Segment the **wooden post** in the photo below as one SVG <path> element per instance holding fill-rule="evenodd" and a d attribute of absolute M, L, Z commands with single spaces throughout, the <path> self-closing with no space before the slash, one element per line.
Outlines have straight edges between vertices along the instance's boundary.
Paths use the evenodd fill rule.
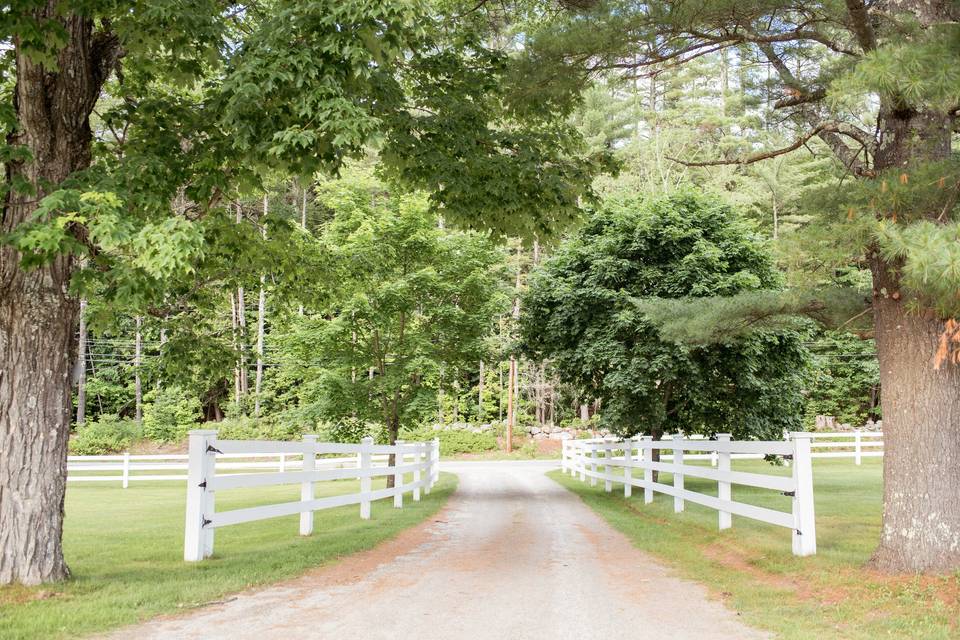
<path fill-rule="evenodd" d="M 793 476 L 795 487 L 793 499 L 793 510 L 795 521 L 795 529 L 793 535 L 793 554 L 799 556 L 812 555 L 816 553 L 816 542 L 815 519 L 811 451 L 811 433 L 803 432 L 796 432 L 791 435 L 794 443 L 794 455 Z"/>
<path fill-rule="evenodd" d="M 728 451 L 720 451 L 717 456 L 718 460 L 717 464 L 719 472 L 724 473 L 731 471 L 731 453 Z M 728 481 L 718 481 L 718 498 L 723 501 L 731 501 L 731 483 Z M 719 530 L 729 529 L 732 525 L 732 517 L 730 512 L 721 510 L 719 513 Z M 717 441 L 723 443 L 729 443 L 731 440 L 731 434 L 727 433 L 721 433 L 717 435 Z"/>
<path fill-rule="evenodd" d="M 684 456 L 683 449 L 677 448 L 673 448 L 673 462 L 674 468 L 673 481 L 674 487 L 677 492 L 682 492 L 684 489 L 684 477 L 681 469 L 683 464 Z M 674 509 L 676 513 L 683 512 L 685 504 L 684 500 L 680 495 L 674 496 Z M 682 442 L 683 437 L 680 433 L 672 435 L 672 439 L 675 444 Z"/>
<path fill-rule="evenodd" d="M 580 479 L 581 483 L 586 481 L 586 462 L 585 443 L 582 441 L 577 441 L 575 454 L 576 456 L 576 464 L 579 471 Z"/>
<path fill-rule="evenodd" d="M 279 453 L 279 472 L 283 474 L 286 470 L 286 453 Z"/>
<path fill-rule="evenodd" d="M 653 456 L 652 454 L 653 440 L 652 436 L 643 436 L 641 438 L 643 447 L 641 451 L 642 459 L 642 464 L 644 471 L 644 503 L 649 504 L 653 502 L 653 471 L 650 466 Z"/>
<path fill-rule="evenodd" d="M 404 465 L 405 455 L 403 448 L 404 440 L 397 439 L 395 442 L 396 452 L 394 455 L 394 463 L 395 467 L 394 476 L 394 508 L 403 508 L 403 473 L 396 470 Z"/>
<path fill-rule="evenodd" d="M 856 429 L 854 434 L 855 440 L 855 465 L 861 465 L 862 443 L 862 438 L 860 429 Z"/>
<path fill-rule="evenodd" d="M 124 489 L 128 488 L 129 483 L 130 461 L 130 456 L 129 452 L 124 452 L 123 457 L 122 485 Z"/>
<path fill-rule="evenodd" d="M 625 438 L 623 442 L 624 446 L 624 497 L 629 499 L 632 495 L 632 488 L 633 452 L 634 444 L 632 438 Z"/>
<path fill-rule="evenodd" d="M 437 436 L 433 441 L 433 462 L 431 472 L 431 486 L 439 480 L 440 468 L 440 440 Z"/>
<path fill-rule="evenodd" d="M 313 434 L 305 434 L 302 436 L 303 446 L 302 466 L 303 478 L 301 485 L 301 502 L 312 502 L 315 498 L 315 494 L 313 477 L 316 469 L 316 451 L 315 447 L 318 436 Z M 307 536 L 312 534 L 314 523 L 314 515 L 312 510 L 300 512 L 300 535 Z M 281 456 L 281 466 L 285 458 Z"/>
<path fill-rule="evenodd" d="M 604 469 L 605 481 L 604 487 L 606 492 L 612 492 L 612 482 L 609 478 L 610 472 L 609 461 L 612 456 L 612 442 L 608 439 L 604 439 L 604 457 L 605 463 L 603 469 Z"/>
<path fill-rule="evenodd" d="M 590 481 L 591 486 L 597 486 L 597 480 L 596 476 L 598 467 L 597 462 L 598 457 L 597 454 L 597 442 L 591 442 L 591 471 L 592 473 Z"/>
<path fill-rule="evenodd" d="M 215 447 L 217 430 L 191 430 L 189 434 L 189 450 L 184 544 L 184 560 L 190 562 L 199 561 L 212 554 L 213 546 L 213 530 L 210 526 L 214 507 L 213 492 L 208 489 L 215 472 L 215 452 L 208 450 Z"/>
<path fill-rule="evenodd" d="M 415 464 L 414 477 L 413 500 L 416 501 L 420 501 L 421 497 L 421 480 L 422 476 L 421 469 L 423 462 L 423 458 L 424 454 L 423 449 L 426 444 L 417 443 L 414 449 L 414 453 L 413 457 Z"/>
<path fill-rule="evenodd" d="M 359 467 L 361 476 L 360 481 L 361 500 L 360 505 L 360 515 L 361 519 L 370 519 L 371 515 L 371 507 L 370 494 L 372 486 L 372 479 L 369 474 L 372 470 L 372 457 L 370 449 L 373 445 L 373 437 L 366 437 L 361 440 L 361 447 L 359 455 L 360 464 Z"/>

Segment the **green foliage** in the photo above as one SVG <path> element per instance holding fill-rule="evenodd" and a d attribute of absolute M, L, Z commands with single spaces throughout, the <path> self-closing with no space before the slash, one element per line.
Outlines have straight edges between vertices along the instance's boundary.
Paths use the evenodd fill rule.
<path fill-rule="evenodd" d="M 477 433 L 464 429 L 434 429 L 430 427 L 421 427 L 412 429 L 404 429 L 401 433 L 401 439 L 420 442 L 440 438 L 440 453 L 444 456 L 451 456 L 466 453 L 480 453 L 495 450 L 497 446 L 496 438 L 492 432 L 488 431 Z"/>
<path fill-rule="evenodd" d="M 682 431 L 689 433 L 731 432 L 737 437 L 781 437 L 782 431 L 798 428 L 802 411 L 800 391 L 806 356 L 798 332 L 791 330 L 760 330 L 708 346 L 664 340 L 636 300 L 655 305 L 657 299 L 728 296 L 744 291 L 778 288 L 781 282 L 767 250 L 730 209 L 715 199 L 683 193 L 658 200 L 609 201 L 591 217 L 585 227 L 557 250 L 532 276 L 521 322 L 523 349 L 532 357 L 551 360 L 561 378 L 603 402 L 601 422 L 624 434 Z"/>
<path fill-rule="evenodd" d="M 499 293 L 498 263 L 502 254 L 481 234 L 440 229 L 422 194 L 399 195 L 386 191 L 385 186 L 362 176 L 357 180 L 332 181 L 318 186 L 318 200 L 335 213 L 315 245 L 316 263 L 313 280 L 307 285 L 319 311 L 315 315 L 293 318 L 280 343 L 279 355 L 286 369 L 292 397 L 301 410 L 334 422 L 348 417 L 385 424 L 395 433 L 400 424 L 414 424 L 436 409 L 436 391 L 441 369 L 452 370 L 485 357 L 484 339 L 505 299 Z"/>
<path fill-rule="evenodd" d="M 70 441 L 70 452 L 77 455 L 101 455 L 121 452 L 129 450 L 131 444 L 141 437 L 140 429 L 133 420 L 122 419 L 115 415 L 103 414 L 94 422 L 88 422 L 78 428 L 74 436 Z"/>
<path fill-rule="evenodd" d="M 152 392 L 145 397 L 146 402 L 143 412 L 143 437 L 160 442 L 175 442 L 183 439 L 189 430 L 197 427 L 197 423 L 201 416 L 199 399 L 182 388 L 174 386 L 168 386 Z"/>
<path fill-rule="evenodd" d="M 812 426 L 816 415 L 834 415 L 840 422 L 860 427 L 869 419 L 877 420 L 881 417 L 879 404 L 880 378 L 873 340 L 864 340 L 852 334 L 838 331 L 831 331 L 819 336 L 812 346 L 810 377 L 806 385 L 806 421 L 808 426 Z"/>
<path fill-rule="evenodd" d="M 363 438 L 372 437 L 377 443 L 387 443 L 388 439 L 382 424 L 366 421 L 348 416 L 326 424 L 320 429 L 319 436 L 324 441 L 359 444 Z"/>

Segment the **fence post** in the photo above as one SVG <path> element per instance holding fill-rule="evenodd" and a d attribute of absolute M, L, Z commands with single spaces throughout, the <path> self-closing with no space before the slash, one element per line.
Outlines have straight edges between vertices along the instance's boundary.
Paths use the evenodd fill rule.
<path fill-rule="evenodd" d="M 395 442 L 396 452 L 394 456 L 394 463 L 395 467 L 394 476 L 394 508 L 403 508 L 403 473 L 395 470 L 404 465 L 405 454 L 403 450 L 404 440 L 397 439 Z"/>
<path fill-rule="evenodd" d="M 438 479 L 439 471 L 439 438 L 435 438 L 430 441 L 430 445 L 428 448 L 430 462 L 428 468 L 428 482 L 425 490 L 425 494 L 429 494 L 432 487 Z"/>
<path fill-rule="evenodd" d="M 286 470 L 286 457 L 285 453 L 280 453 L 279 466 L 279 472 L 283 474 Z"/>
<path fill-rule="evenodd" d="M 624 439 L 624 497 L 629 499 L 632 495 L 632 480 L 633 452 L 634 444 L 632 438 L 628 437 Z"/>
<path fill-rule="evenodd" d="M 576 463 L 579 471 L 580 481 L 585 483 L 586 479 L 586 464 L 585 443 L 582 441 L 578 441 L 575 456 L 576 454 Z"/>
<path fill-rule="evenodd" d="M 424 443 L 416 443 L 414 450 L 413 458 L 415 464 L 414 477 L 413 500 L 416 501 L 420 501 L 421 497 L 421 477 L 422 479 L 421 469 L 424 454 L 422 449 L 427 445 Z"/>
<path fill-rule="evenodd" d="M 793 536 L 793 554 L 799 556 L 812 555 L 816 553 L 816 537 L 812 469 L 811 442 L 812 433 L 796 432 L 791 435 L 794 445 L 793 476 L 795 487 L 792 503 L 795 523 L 795 528 Z"/>
<path fill-rule="evenodd" d="M 189 448 L 184 543 L 184 560 L 190 562 L 200 561 L 212 553 L 213 545 L 213 529 L 209 527 L 214 505 L 212 491 L 208 491 L 209 481 L 213 479 L 215 464 L 215 452 L 207 450 L 214 447 L 217 430 L 191 430 L 189 434 Z"/>
<path fill-rule="evenodd" d="M 673 448 L 673 460 L 674 470 L 673 479 L 674 487 L 677 492 L 682 492 L 684 489 L 684 476 L 681 470 L 684 458 L 684 452 L 682 448 Z M 674 496 L 674 509 L 676 513 L 682 512 L 685 506 L 684 499 L 679 495 Z M 677 433 L 672 436 L 673 443 L 677 443 L 681 442 L 683 438 L 682 434 Z"/>
<path fill-rule="evenodd" d="M 313 434 L 304 434 L 302 438 L 303 444 L 302 465 L 303 479 L 301 483 L 301 502 L 312 502 L 315 498 L 313 477 L 316 469 L 316 453 L 315 446 L 318 436 Z M 312 509 L 300 512 L 300 535 L 305 536 L 313 534 L 314 516 Z"/>
<path fill-rule="evenodd" d="M 644 503 L 648 504 L 653 502 L 653 469 L 649 466 L 652 462 L 652 436 L 642 436 L 642 463 L 644 470 Z"/>
<path fill-rule="evenodd" d="M 593 475 L 591 475 L 590 484 L 592 486 L 597 486 L 597 480 L 596 475 L 598 466 L 597 463 L 598 456 L 597 455 L 597 445 L 595 442 L 591 442 L 591 471 Z"/>
<path fill-rule="evenodd" d="M 718 471 L 722 473 L 731 471 L 731 455 L 730 451 L 714 452 L 717 461 Z M 727 481 L 718 481 L 718 499 L 729 502 L 731 499 L 731 483 Z M 731 512 L 721 510 L 719 513 L 719 530 L 729 529 L 732 525 Z M 718 433 L 716 436 L 718 442 L 727 443 L 731 442 L 731 434 L 727 433 Z"/>
<path fill-rule="evenodd" d="M 129 452 L 124 452 L 123 457 L 122 485 L 124 489 L 128 488 L 129 483 L 130 461 L 130 456 Z"/>
<path fill-rule="evenodd" d="M 855 465 L 861 465 L 862 442 L 861 429 L 856 429 L 854 434 L 855 438 Z"/>
<path fill-rule="evenodd" d="M 568 471 L 567 459 L 568 453 L 568 446 L 566 440 L 561 440 L 561 470 L 564 475 L 566 475 Z"/>
<path fill-rule="evenodd" d="M 612 492 L 612 482 L 609 477 L 610 471 L 609 462 L 612 456 L 612 441 L 608 438 L 604 438 L 604 459 L 605 463 L 603 469 L 604 469 L 605 481 L 604 487 L 606 492 Z"/>
<path fill-rule="evenodd" d="M 373 437 L 366 437 L 361 440 L 361 447 L 359 455 L 360 483 L 361 500 L 360 505 L 360 515 L 361 519 L 370 519 L 371 515 L 371 504 L 369 495 L 371 491 L 372 483 L 372 479 L 369 474 L 372 469 L 372 456 L 369 447 L 373 446 Z"/>

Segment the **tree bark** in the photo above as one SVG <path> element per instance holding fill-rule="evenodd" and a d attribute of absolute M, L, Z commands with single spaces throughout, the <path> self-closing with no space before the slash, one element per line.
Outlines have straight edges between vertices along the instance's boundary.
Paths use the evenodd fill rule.
<path fill-rule="evenodd" d="M 142 381 L 141 372 L 142 350 L 142 317 L 137 315 L 136 320 L 135 347 L 134 361 L 135 383 L 135 419 L 138 425 L 142 424 L 142 398 Z"/>
<path fill-rule="evenodd" d="M 66 455 L 71 416 L 71 371 L 76 351 L 75 333 L 80 303 L 67 292 L 75 265 L 73 257 L 61 254 L 51 262 L 27 272 L 20 265 L 20 254 L 9 245 L 0 244 L 0 584 L 16 583 L 33 584 L 69 577 L 61 546 L 66 470 Z M 30 149 L 30 159 L 5 162 L 6 192 L 0 234 L 8 233 L 31 217 L 39 201 L 73 173 L 90 165 L 92 136 L 88 120 L 103 83 L 119 55 L 115 37 L 107 33 L 94 33 L 93 20 L 62 12 L 60 3 L 50 1 L 32 11 L 38 21 L 57 20 L 64 28 L 66 42 L 58 54 L 56 69 L 46 69 L 23 53 L 19 40 L 15 38 L 16 80 L 14 104 L 18 125 L 7 141 Z M 18 178 L 34 186 L 36 193 L 22 193 L 8 188 Z"/>
<path fill-rule="evenodd" d="M 884 510 L 880 545 L 872 558 L 874 566 L 887 572 L 925 572 L 952 571 L 960 567 L 960 449 L 960 368 L 948 365 L 937 371 L 932 363 L 945 323 L 931 310 L 910 309 L 910 296 L 900 290 L 899 264 L 887 262 L 874 250 L 870 256 L 873 283 L 875 336 L 880 369 L 884 440 Z M 886 106 L 881 113 L 882 140 L 874 159 L 877 170 L 897 169 L 908 174 L 913 163 L 948 158 L 953 117 L 943 113 L 918 112 Z"/>

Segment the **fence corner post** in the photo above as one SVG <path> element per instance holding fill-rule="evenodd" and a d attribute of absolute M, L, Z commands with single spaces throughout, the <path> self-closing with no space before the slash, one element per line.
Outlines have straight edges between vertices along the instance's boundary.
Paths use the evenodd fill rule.
<path fill-rule="evenodd" d="M 731 451 L 715 451 L 715 458 L 718 472 L 722 473 L 731 471 Z M 731 499 L 731 483 L 728 481 L 718 481 L 718 496 L 719 500 L 729 502 Z M 719 510 L 719 530 L 731 528 L 732 524 L 732 517 L 729 511 Z M 732 435 L 728 433 L 718 433 L 716 436 L 719 443 L 730 443 Z"/>
<path fill-rule="evenodd" d="M 372 484 L 372 453 L 370 449 L 373 445 L 373 437 L 366 437 L 361 440 L 359 455 L 359 469 L 361 500 L 360 505 L 360 515 L 361 519 L 370 519 L 371 515 L 371 505 L 370 496 Z"/>
<path fill-rule="evenodd" d="M 394 443 L 395 448 L 394 459 L 394 502 L 393 504 L 394 508 L 403 508 L 403 486 L 404 482 L 403 475 L 398 469 L 404 465 L 405 459 L 405 454 L 403 447 L 405 441 L 401 439 L 396 439 Z"/>
<path fill-rule="evenodd" d="M 188 562 L 199 562 L 213 553 L 213 528 L 210 527 L 214 508 L 213 491 L 209 490 L 215 471 L 215 450 L 214 452 L 217 430 L 190 430 L 189 435 L 189 447 L 184 541 L 184 560 Z"/>
<path fill-rule="evenodd" d="M 653 436 L 642 436 L 641 449 L 642 460 L 641 464 L 644 470 L 644 503 L 649 504 L 653 502 L 653 470 L 651 466 L 653 457 L 652 453 L 652 449 Z"/>
<path fill-rule="evenodd" d="M 672 462 L 674 467 L 673 478 L 674 488 L 677 494 L 674 497 L 674 509 L 676 513 L 684 512 L 685 503 L 681 493 L 684 491 L 684 476 L 682 471 L 682 467 L 684 458 L 684 449 L 675 447 L 673 450 L 673 457 Z M 672 439 L 675 445 L 679 444 L 683 439 L 683 435 L 679 433 L 672 435 Z"/>
<path fill-rule="evenodd" d="M 129 485 L 130 467 L 130 455 L 129 451 L 123 453 L 122 487 L 122 488 L 126 489 Z"/>
<path fill-rule="evenodd" d="M 862 443 L 862 436 L 860 428 L 856 429 L 854 434 L 855 438 L 855 465 L 861 465 Z"/>
<path fill-rule="evenodd" d="M 316 444 L 318 436 L 314 434 L 303 434 L 302 439 L 303 443 L 302 466 L 301 499 L 303 503 L 312 502 L 315 498 L 314 483 L 313 478 L 316 467 Z M 314 517 L 312 509 L 308 509 L 300 512 L 300 535 L 305 536 L 311 535 L 313 531 Z"/>
<path fill-rule="evenodd" d="M 629 436 L 623 440 L 624 446 L 624 497 L 629 499 L 632 495 L 632 486 L 633 479 L 632 475 L 634 442 Z"/>
<path fill-rule="evenodd" d="M 793 533 L 793 554 L 799 556 L 808 556 L 816 553 L 816 537 L 811 448 L 811 440 L 812 434 L 807 432 L 796 432 L 791 435 L 794 443 L 793 477 L 795 486 L 793 501 L 793 509 L 795 524 L 795 529 Z"/>

